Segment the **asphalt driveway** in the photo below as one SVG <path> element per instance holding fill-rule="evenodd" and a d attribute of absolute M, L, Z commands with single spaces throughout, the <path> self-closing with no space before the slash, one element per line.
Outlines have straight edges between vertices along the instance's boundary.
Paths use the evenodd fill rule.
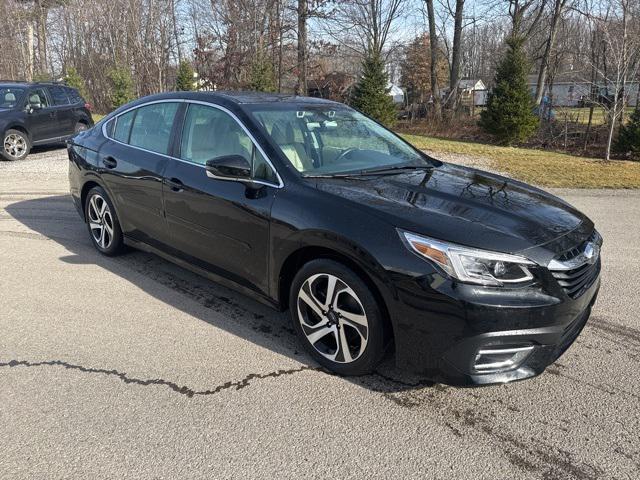
<path fill-rule="evenodd" d="M 0 162 L 0 478 L 338 478 L 637 479 L 640 473 L 640 191 L 555 191 L 591 216 L 605 238 L 602 289 L 591 320 L 575 344 L 543 375 L 527 382 L 476 389 L 458 389 L 435 384 L 396 370 L 388 360 L 376 374 L 355 379 L 340 378 L 321 371 L 297 344 L 288 317 L 149 254 L 134 252 L 113 259 L 100 256 L 94 249 L 68 195 L 65 150 L 42 150 L 18 163 Z"/>

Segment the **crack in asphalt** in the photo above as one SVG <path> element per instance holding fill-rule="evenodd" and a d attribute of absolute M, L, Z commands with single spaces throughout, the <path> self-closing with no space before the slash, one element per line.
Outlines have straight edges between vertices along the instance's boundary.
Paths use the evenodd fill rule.
<path fill-rule="evenodd" d="M 0 362 L 0 368 L 6 367 L 10 368 L 19 367 L 41 367 L 45 366 L 62 367 L 66 369 L 79 371 L 85 373 L 96 374 L 116 377 L 126 384 L 133 384 L 143 386 L 152 386 L 154 385 L 165 386 L 177 393 L 192 398 L 195 396 L 207 396 L 216 394 L 229 389 L 241 390 L 258 380 L 296 374 L 305 371 L 321 371 L 321 367 L 315 367 L 304 365 L 302 367 L 289 369 L 281 369 L 266 373 L 252 373 L 237 381 L 229 381 L 206 390 L 195 390 L 187 386 L 182 386 L 170 381 L 162 379 L 141 379 L 130 377 L 125 373 L 114 369 L 110 370 L 98 368 L 86 367 L 58 360 L 53 360 L 36 362 L 32 362 L 24 360 L 11 360 L 7 362 Z"/>

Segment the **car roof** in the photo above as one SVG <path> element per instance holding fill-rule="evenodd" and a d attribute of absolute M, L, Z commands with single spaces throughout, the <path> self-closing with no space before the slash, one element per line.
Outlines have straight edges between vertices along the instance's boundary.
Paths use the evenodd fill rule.
<path fill-rule="evenodd" d="M 17 87 L 21 87 L 44 86 L 57 86 L 74 89 L 76 88 L 70 86 L 63 83 L 49 82 L 29 82 L 0 80 L 0 87 L 4 88 Z"/>
<path fill-rule="evenodd" d="M 179 92 L 169 92 L 143 97 L 134 103 L 141 103 L 163 99 L 182 99 L 206 101 L 214 102 L 219 101 L 246 105 L 253 104 L 316 104 L 341 105 L 337 102 L 321 98 L 297 96 L 290 94 L 237 91 L 207 91 L 191 92 L 181 91 Z"/>

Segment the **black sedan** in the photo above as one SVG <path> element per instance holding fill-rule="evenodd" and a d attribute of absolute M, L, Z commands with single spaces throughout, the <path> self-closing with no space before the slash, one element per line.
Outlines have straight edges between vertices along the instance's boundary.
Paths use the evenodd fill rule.
<path fill-rule="evenodd" d="M 344 375 L 371 373 L 387 351 L 393 350 L 398 365 L 447 383 L 465 385 L 504 382 L 536 376 L 567 349 L 586 323 L 599 288 L 601 238 L 588 218 L 560 199 L 531 186 L 493 174 L 444 163 L 427 156 L 369 118 L 339 103 L 284 95 L 234 93 L 172 93 L 143 98 L 119 109 L 69 143 L 71 193 L 96 248 L 105 255 L 116 255 L 127 245 L 157 254 L 216 281 L 227 284 L 277 308 L 290 310 L 293 323 L 302 343 L 322 366 Z"/>

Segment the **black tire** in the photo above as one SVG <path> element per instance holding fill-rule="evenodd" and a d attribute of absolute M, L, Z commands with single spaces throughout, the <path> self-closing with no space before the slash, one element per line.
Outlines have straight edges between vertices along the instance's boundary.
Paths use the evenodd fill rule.
<path fill-rule="evenodd" d="M 293 326 L 305 348 L 320 365 L 341 375 L 362 375 L 371 373 L 383 358 L 385 351 L 385 324 L 381 308 L 367 284 L 354 272 L 342 264 L 329 259 L 317 259 L 309 262 L 302 267 L 293 280 L 289 296 L 289 304 Z M 332 300 L 327 301 L 328 286 L 323 297 L 321 291 L 332 277 L 337 279 Z M 367 324 L 365 342 L 363 334 L 366 329 L 360 324 L 348 320 L 343 314 L 349 314 L 350 319 L 358 318 L 362 322 L 363 316 Z M 322 317 L 317 309 L 309 306 L 308 301 L 300 298 L 304 286 L 304 294 L 323 312 Z M 349 355 L 343 354 L 337 343 L 344 338 Z M 308 335 L 324 333 L 328 330 L 334 329 L 312 343 Z M 330 305 L 330 309 L 324 309 L 325 305 Z M 327 358 L 334 355 L 334 359 Z M 316 293 L 310 290 L 317 289 Z"/>
<path fill-rule="evenodd" d="M 9 129 L 4 134 L 2 138 L 3 140 L 2 149 L 0 152 L 3 158 L 10 161 L 21 160 L 27 157 L 31 149 L 31 143 L 28 135 L 21 131 L 13 129 Z"/>
<path fill-rule="evenodd" d="M 122 232 L 114 206 L 106 192 L 102 187 L 96 186 L 89 191 L 86 197 L 84 209 L 87 226 L 91 240 L 95 248 L 101 253 L 108 256 L 114 256 L 120 254 L 124 249 L 124 241 Z M 111 233 L 105 226 L 110 227 Z M 106 208 L 103 210 L 104 204 L 106 204 Z M 99 228 L 100 224 L 102 229 Z M 101 233 L 104 237 L 100 236 Z"/>
<path fill-rule="evenodd" d="M 82 122 L 77 122 L 74 128 L 74 134 L 77 134 L 83 131 L 85 131 L 89 128 L 88 125 Z"/>

